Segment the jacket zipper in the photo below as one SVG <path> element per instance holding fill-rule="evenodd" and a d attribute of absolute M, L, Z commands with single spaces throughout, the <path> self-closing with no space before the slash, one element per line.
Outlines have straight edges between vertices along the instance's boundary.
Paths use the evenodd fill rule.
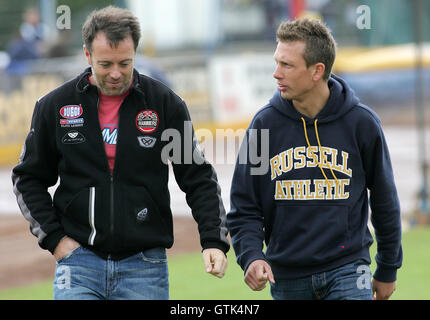
<path fill-rule="evenodd" d="M 106 166 L 109 173 L 110 191 L 110 203 L 109 201 L 110 206 L 109 210 L 110 218 L 110 226 L 109 231 L 111 235 L 111 238 L 113 238 L 114 230 L 114 181 L 113 172 L 110 172 L 110 169 L 108 160 L 107 155 L 105 149 L 102 132 L 100 131 L 101 133 L 102 145 L 105 156 L 106 162 Z M 98 115 L 99 105 L 100 99 L 98 96 L 97 101 L 97 121 L 99 130 L 101 130 L 100 123 Z M 109 260 L 111 256 L 111 254 L 110 253 L 108 256 Z M 119 119 L 118 121 L 118 128 L 119 126 Z M 113 245 L 113 239 L 111 242 L 112 242 Z"/>
<path fill-rule="evenodd" d="M 114 232 L 114 183 L 113 174 L 110 174 L 110 233 L 111 237 L 109 242 L 112 249 L 112 247 L 114 242 L 113 238 Z M 111 260 L 111 255 L 109 252 L 107 259 L 110 260 Z"/>
<path fill-rule="evenodd" d="M 115 153 L 115 160 L 114 167 L 112 172 L 110 172 L 110 168 L 108 163 L 108 169 L 110 173 L 110 218 L 111 222 L 110 227 L 110 231 L 112 242 L 111 248 L 112 246 L 113 248 L 114 240 L 113 236 L 114 234 L 115 216 L 114 203 L 115 205 L 114 198 L 114 176 L 115 170 L 117 166 L 117 158 L 119 141 L 120 125 L 120 111 L 122 106 L 121 106 L 118 112 L 117 136 L 117 141 Z M 126 96 L 122 103 L 123 105 L 125 100 L 127 98 Z M 109 254 L 108 258 L 110 259 L 111 255 Z M 106 154 L 106 158 L 107 160 L 107 156 Z"/>
<path fill-rule="evenodd" d="M 114 220 L 115 222 L 114 215 L 114 174 L 117 162 L 118 147 L 120 127 L 120 112 L 119 110 L 118 119 L 117 142 L 115 154 L 115 162 L 113 170 L 113 172 L 110 172 L 109 162 L 108 161 L 103 139 L 103 136 L 102 139 L 102 146 L 104 150 L 107 168 L 110 176 L 110 227 L 111 241 L 111 245 L 113 245 L 113 237 L 115 228 L 114 227 Z M 100 99 L 98 96 L 97 101 L 97 111 L 98 113 Z M 123 103 L 124 105 L 126 98 L 127 100 L 128 96 L 123 99 L 122 105 Z M 98 125 L 100 129 L 100 123 L 98 119 L 99 119 L 97 114 Z M 108 259 L 111 259 L 111 254 L 108 254 Z"/>

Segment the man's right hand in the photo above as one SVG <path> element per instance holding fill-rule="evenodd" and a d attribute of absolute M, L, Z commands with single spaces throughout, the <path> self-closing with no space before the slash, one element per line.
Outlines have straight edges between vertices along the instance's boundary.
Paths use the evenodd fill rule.
<path fill-rule="evenodd" d="M 80 246 L 80 244 L 71 238 L 67 236 L 64 236 L 60 241 L 55 249 L 53 254 L 55 258 L 57 261 L 62 258 L 75 249 Z"/>
<path fill-rule="evenodd" d="M 274 277 L 270 265 L 266 261 L 262 260 L 255 260 L 249 265 L 247 270 L 245 274 L 245 282 L 251 289 L 255 291 L 259 291 L 265 288 L 268 280 L 273 284 L 275 283 Z"/>

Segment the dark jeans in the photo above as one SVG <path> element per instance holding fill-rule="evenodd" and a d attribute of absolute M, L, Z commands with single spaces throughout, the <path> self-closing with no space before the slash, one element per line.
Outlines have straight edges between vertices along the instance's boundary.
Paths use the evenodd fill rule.
<path fill-rule="evenodd" d="M 351 263 L 332 270 L 297 279 L 276 279 L 276 283 L 271 286 L 271 294 L 274 300 L 341 300 L 345 299 L 354 300 L 372 300 L 371 273 L 368 264 L 362 260 Z"/>

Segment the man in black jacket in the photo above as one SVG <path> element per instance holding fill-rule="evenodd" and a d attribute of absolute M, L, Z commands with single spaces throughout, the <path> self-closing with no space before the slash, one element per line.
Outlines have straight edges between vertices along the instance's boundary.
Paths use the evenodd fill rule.
<path fill-rule="evenodd" d="M 139 22 L 129 11 L 111 6 L 91 13 L 83 27 L 84 52 L 90 67 L 77 77 L 39 99 L 35 106 L 30 132 L 25 142 L 19 163 L 13 170 L 12 179 L 19 206 L 41 248 L 49 250 L 57 261 L 54 285 L 54 299 L 169 299 L 166 248 L 173 246 L 173 227 L 168 186 L 168 159 L 171 163 L 177 183 L 184 192 L 198 226 L 206 271 L 218 277 L 223 277 L 227 264 L 225 253 L 230 249 L 225 224 L 225 212 L 214 168 L 205 160 L 197 145 L 187 108 L 183 100 L 162 83 L 140 74 L 133 67 L 140 34 Z M 53 199 L 47 191 L 59 178 L 60 182 Z M 188 161 L 190 151 L 194 157 Z"/>

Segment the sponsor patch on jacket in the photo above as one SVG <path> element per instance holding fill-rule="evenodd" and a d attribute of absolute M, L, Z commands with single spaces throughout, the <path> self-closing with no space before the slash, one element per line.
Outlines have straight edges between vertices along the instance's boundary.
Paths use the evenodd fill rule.
<path fill-rule="evenodd" d="M 149 136 L 138 136 L 137 138 L 140 146 L 146 148 L 151 148 L 154 146 L 157 139 L 153 137 Z"/>
<path fill-rule="evenodd" d="M 68 119 L 74 119 L 78 118 L 82 115 L 83 111 L 83 109 L 81 105 L 65 105 L 67 106 L 63 106 L 60 110 L 60 114 L 63 118 Z"/>
<path fill-rule="evenodd" d="M 82 118 L 78 118 L 76 119 L 60 119 L 60 123 L 61 127 L 79 127 L 83 126 L 84 122 L 84 119 Z"/>
<path fill-rule="evenodd" d="M 74 130 L 68 132 L 63 136 L 62 141 L 63 144 L 77 144 L 85 142 L 86 139 L 85 138 L 80 132 Z"/>
<path fill-rule="evenodd" d="M 142 132 L 147 133 L 151 133 L 155 131 L 157 129 L 159 121 L 159 118 L 156 112 L 151 110 L 144 110 L 140 112 L 139 113 L 136 118 L 136 125 L 138 129 Z"/>

